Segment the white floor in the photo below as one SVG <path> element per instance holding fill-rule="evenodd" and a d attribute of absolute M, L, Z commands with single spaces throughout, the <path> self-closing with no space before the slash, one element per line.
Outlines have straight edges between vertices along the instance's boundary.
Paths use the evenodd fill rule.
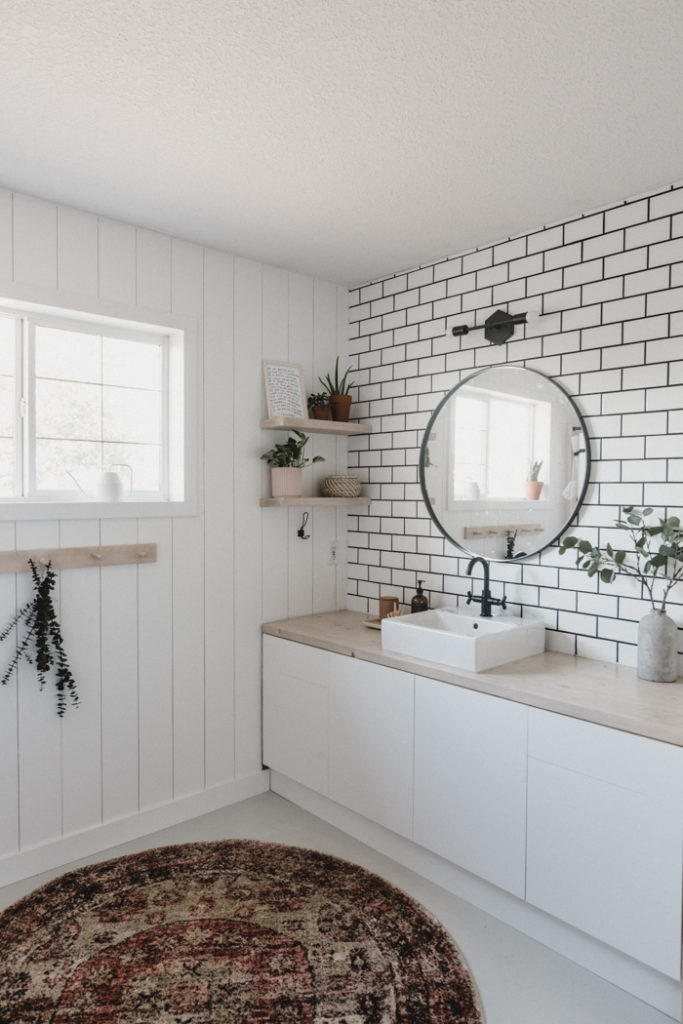
<path fill-rule="evenodd" d="M 671 1024 L 671 1019 L 621 991 L 398 864 L 274 794 L 268 793 L 114 849 L 69 867 L 162 845 L 195 840 L 229 838 L 253 838 L 313 848 L 362 864 L 412 895 L 437 916 L 453 935 L 470 966 L 481 993 L 488 1024 Z M 0 889 L 0 909 L 60 873 L 61 869 Z"/>

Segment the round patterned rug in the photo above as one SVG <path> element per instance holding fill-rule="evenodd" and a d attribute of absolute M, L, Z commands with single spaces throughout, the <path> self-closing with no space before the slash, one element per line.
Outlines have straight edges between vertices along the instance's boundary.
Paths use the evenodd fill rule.
<path fill-rule="evenodd" d="M 0 1022 L 8 1024 L 242 1024 L 483 1024 L 483 1015 L 475 986 L 460 952 L 441 925 L 410 897 L 363 868 L 321 853 L 283 845 L 239 840 L 166 847 L 69 872 L 0 914 Z"/>

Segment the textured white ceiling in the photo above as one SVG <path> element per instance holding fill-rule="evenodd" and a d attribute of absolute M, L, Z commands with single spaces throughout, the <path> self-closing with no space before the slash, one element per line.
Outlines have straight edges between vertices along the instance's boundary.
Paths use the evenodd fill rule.
<path fill-rule="evenodd" d="M 0 0 L 0 184 L 134 222 L 339 282 L 358 283 L 683 179 L 683 6 L 681 0 Z"/>

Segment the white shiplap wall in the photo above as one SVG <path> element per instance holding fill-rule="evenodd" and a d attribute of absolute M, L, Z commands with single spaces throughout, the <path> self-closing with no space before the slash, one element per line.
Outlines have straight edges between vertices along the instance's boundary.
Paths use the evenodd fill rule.
<path fill-rule="evenodd" d="M 99 299 L 141 309 L 196 317 L 199 330 L 201 402 L 200 514 L 184 517 L 86 519 L 0 523 L 0 549 L 157 541 L 157 564 L 62 571 L 58 599 L 68 656 L 79 684 L 82 706 L 58 719 L 53 691 L 40 692 L 33 669 L 23 664 L 14 682 L 0 689 L 0 884 L 225 803 L 262 787 L 260 742 L 260 624 L 265 620 L 338 607 L 344 596 L 344 511 L 312 509 L 308 542 L 295 537 L 302 510 L 259 509 L 258 497 L 268 494 L 268 470 L 258 455 L 282 436 L 260 431 L 258 422 L 264 411 L 261 359 L 265 356 L 299 362 L 305 366 L 307 388 L 332 365 L 346 331 L 347 295 L 337 286 L 32 197 L 0 191 L 0 297 L 3 282 L 29 286 L 45 303 Z M 29 577 L 0 576 L 0 629 L 29 594 Z M 345 441 L 315 437 L 308 446 L 328 460 L 312 472 L 308 482 L 346 465 Z M 331 541 L 341 549 L 337 566 L 327 564 Z M 9 661 L 10 649 L 0 648 L 0 659 Z"/>

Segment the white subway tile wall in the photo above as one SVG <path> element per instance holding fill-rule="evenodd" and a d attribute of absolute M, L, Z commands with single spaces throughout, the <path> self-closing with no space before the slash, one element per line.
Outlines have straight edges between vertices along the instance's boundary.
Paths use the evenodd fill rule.
<path fill-rule="evenodd" d="M 559 382 L 574 398 L 586 421 L 593 463 L 586 500 L 571 531 L 603 544 L 625 541 L 613 524 L 623 504 L 651 504 L 658 514 L 682 515 L 683 494 L 683 186 L 679 185 L 602 210 L 365 285 L 350 292 L 350 359 L 356 384 L 354 416 L 373 423 L 374 433 L 349 439 L 349 464 L 374 500 L 366 514 L 349 517 L 348 607 L 376 615 L 378 595 L 387 587 L 407 604 L 421 578 L 434 604 L 463 603 L 471 582 L 464 572 L 468 559 L 435 529 L 421 499 L 418 470 L 420 443 L 430 415 L 445 393 L 470 373 L 485 366 L 507 363 L 535 368 Z M 638 619 L 649 609 L 636 581 L 621 576 L 609 586 L 576 569 L 571 554 L 560 558 L 557 545 L 520 563 L 491 563 L 492 590 L 512 606 L 534 606 L 547 624 L 549 648 L 602 660 L 635 664 Z M 480 324 L 498 307 L 513 313 L 540 306 L 543 316 L 537 324 L 518 329 L 506 345 L 490 346 L 481 332 L 453 338 L 449 329 L 456 323 Z M 667 610 L 683 627 L 683 587 L 674 591 Z M 683 672 L 683 630 L 679 629 L 681 662 Z"/>

